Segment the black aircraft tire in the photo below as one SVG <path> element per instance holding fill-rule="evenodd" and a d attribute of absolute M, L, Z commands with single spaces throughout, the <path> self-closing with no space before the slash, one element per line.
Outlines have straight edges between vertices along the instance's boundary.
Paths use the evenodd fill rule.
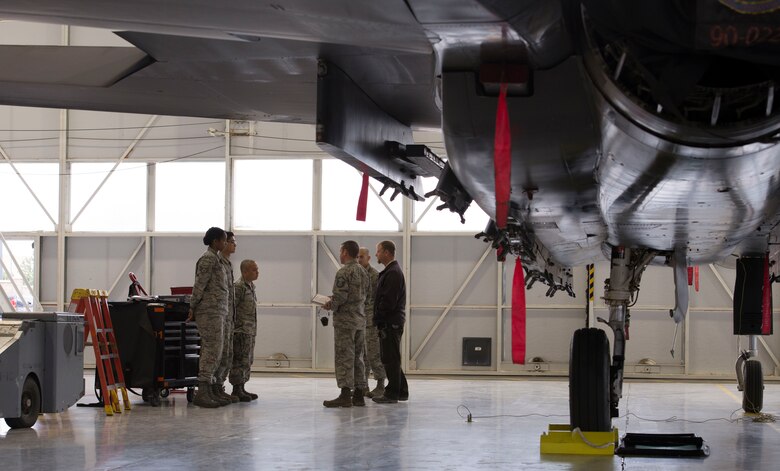
<path fill-rule="evenodd" d="M 36 422 L 41 409 L 41 394 L 37 383 L 31 375 L 26 378 L 23 387 L 21 397 L 21 416 L 17 418 L 6 418 L 5 420 L 8 426 L 13 429 L 24 428 L 31 428 Z"/>
<path fill-rule="evenodd" d="M 570 394 L 570 424 L 572 429 L 577 428 L 583 431 L 597 431 L 602 432 L 611 430 L 610 395 L 610 363 L 609 342 L 604 331 L 597 328 L 587 328 L 575 331 L 571 345 L 570 358 L 569 384 Z"/>
<path fill-rule="evenodd" d="M 763 407 L 763 392 L 764 388 L 763 383 L 762 369 L 760 361 L 753 359 L 745 361 L 744 370 L 744 379 L 745 383 L 743 391 L 743 411 L 750 413 L 759 413 Z"/>

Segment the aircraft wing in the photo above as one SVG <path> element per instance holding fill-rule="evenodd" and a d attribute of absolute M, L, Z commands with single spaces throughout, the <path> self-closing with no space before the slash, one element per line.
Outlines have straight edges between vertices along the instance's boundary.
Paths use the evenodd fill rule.
<path fill-rule="evenodd" d="M 323 58 L 344 69 L 374 100 L 403 122 L 438 128 L 441 119 L 433 100 L 433 51 L 422 30 L 402 2 L 378 13 L 370 6 L 354 6 L 345 11 L 347 2 L 297 2 L 296 8 L 256 6 L 255 2 L 239 2 L 227 9 L 200 2 L 139 2 L 131 14 L 124 2 L 69 2 L 42 2 L 29 11 L 24 2 L 5 2 L 0 7 L 0 17 L 112 28 L 136 48 L 59 47 L 55 46 L 0 46 L 0 59 L 5 66 L 0 71 L 1 98 L 5 104 L 254 120 L 314 123 L 316 108 L 317 61 Z M 178 16 L 172 14 L 169 24 L 159 24 L 160 9 L 188 11 Z M 124 70 L 123 74 L 105 68 L 109 62 Z M 85 11 L 93 11 L 91 15 L 75 16 Z"/>

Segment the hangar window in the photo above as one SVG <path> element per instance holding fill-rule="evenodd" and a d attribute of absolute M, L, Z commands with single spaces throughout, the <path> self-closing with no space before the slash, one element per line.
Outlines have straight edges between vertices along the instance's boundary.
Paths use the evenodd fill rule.
<path fill-rule="evenodd" d="M 35 279 L 34 281 L 35 260 L 34 241 L 30 239 L 8 239 L 0 242 L 0 258 L 3 262 L 0 266 L 0 284 L 12 308 L 17 311 L 29 311 L 41 307 L 34 304 Z"/>
<path fill-rule="evenodd" d="M 155 231 L 194 232 L 201 233 L 213 226 L 224 227 L 225 217 L 225 162 L 170 162 L 156 164 L 155 187 Z"/>
<path fill-rule="evenodd" d="M 146 189 L 147 163 L 120 163 L 112 172 L 115 163 L 72 163 L 70 172 L 71 176 L 70 183 L 71 188 L 70 221 L 73 231 L 133 232 L 146 230 Z"/>
<path fill-rule="evenodd" d="M 399 231 L 401 227 L 403 198 L 400 194 L 394 201 L 390 201 L 391 189 L 380 199 L 375 192 L 381 191 L 382 185 L 372 178 L 368 179 L 371 187 L 368 191 L 366 221 L 357 221 L 356 216 L 358 201 L 362 184 L 362 174 L 351 166 L 339 160 L 332 159 L 322 161 L 322 230 L 331 230 Z"/>
<path fill-rule="evenodd" d="M 437 198 L 427 198 L 422 202 L 414 202 L 414 222 L 416 230 L 420 232 L 470 232 L 477 233 L 484 230 L 489 219 L 486 213 L 473 201 L 464 215 L 465 223 L 461 223 L 459 215 L 446 209 L 439 211 L 435 209 L 443 203 Z M 434 189 L 438 180 L 434 178 L 423 178 L 424 194 Z"/>
<path fill-rule="evenodd" d="M 59 172 L 57 163 L 15 163 L 13 167 L 9 164 L 0 164 L 0 186 L 3 190 L 4 197 L 0 201 L 0 211 L 3 215 L 0 225 L 0 230 L 5 232 L 14 231 L 53 231 L 58 218 L 58 204 Z"/>
<path fill-rule="evenodd" d="M 234 160 L 233 192 L 234 227 L 239 230 L 292 231 L 308 231 L 312 229 L 312 187 L 313 163 L 309 158 L 299 160 Z"/>

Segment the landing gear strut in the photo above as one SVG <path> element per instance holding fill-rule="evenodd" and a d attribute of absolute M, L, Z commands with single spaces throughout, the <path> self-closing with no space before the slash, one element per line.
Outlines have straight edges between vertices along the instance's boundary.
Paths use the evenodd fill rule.
<path fill-rule="evenodd" d="M 738 259 L 734 293 L 734 335 L 748 335 L 749 343 L 748 349 L 740 354 L 736 362 L 736 370 L 738 389 L 743 392 L 743 410 L 748 413 L 759 413 L 763 406 L 763 385 L 762 366 L 758 358 L 758 335 L 770 335 L 772 331 L 772 297 L 771 284 L 775 278 L 769 271 L 771 265 L 768 254 L 751 256 L 743 256 Z"/>
<path fill-rule="evenodd" d="M 652 252 L 620 247 L 613 247 L 611 257 L 610 277 L 606 282 L 604 299 L 609 309 L 609 320 L 597 319 L 612 329 L 614 336 L 612 360 L 610 365 L 609 352 L 609 342 L 603 330 L 595 328 L 581 329 L 575 332 L 572 344 L 570 360 L 570 417 L 572 429 L 578 427 L 584 431 L 611 431 L 611 418 L 618 416 L 618 404 L 622 394 L 622 388 L 627 328 L 629 323 L 629 305 L 636 296 L 643 271 L 656 254 Z"/>

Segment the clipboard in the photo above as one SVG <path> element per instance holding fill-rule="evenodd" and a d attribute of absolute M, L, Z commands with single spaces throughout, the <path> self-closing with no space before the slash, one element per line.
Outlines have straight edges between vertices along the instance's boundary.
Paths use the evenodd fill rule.
<path fill-rule="evenodd" d="M 320 294 L 316 294 L 311 300 L 312 303 L 317 305 L 319 306 L 323 306 L 328 302 L 329 302 L 331 297 Z"/>

